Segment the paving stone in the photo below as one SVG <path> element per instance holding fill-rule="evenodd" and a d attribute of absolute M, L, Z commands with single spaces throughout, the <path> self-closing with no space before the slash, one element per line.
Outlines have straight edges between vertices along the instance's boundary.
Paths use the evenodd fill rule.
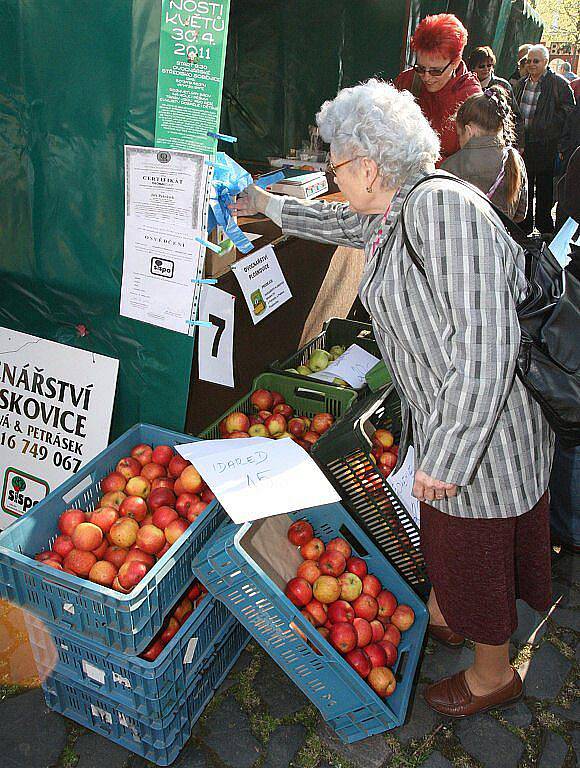
<path fill-rule="evenodd" d="M 279 726 L 271 735 L 268 745 L 266 760 L 265 759 L 264 768 L 287 768 L 294 759 L 304 743 L 307 732 L 306 727 L 296 724 L 295 725 Z"/>
<path fill-rule="evenodd" d="M 103 768 L 104 765 L 108 768 L 124 768 L 125 765 L 132 753 L 120 746 L 97 734 L 89 732 L 81 735 L 76 742 L 74 749 L 79 758 L 76 768 Z"/>
<path fill-rule="evenodd" d="M 511 724 L 520 728 L 526 728 L 531 725 L 533 717 L 529 709 L 522 700 L 516 704 L 505 709 L 502 712 L 503 717 Z"/>
<path fill-rule="evenodd" d="M 322 742 L 327 748 L 336 753 L 352 764 L 356 768 L 381 768 L 391 756 L 392 752 L 382 735 L 376 735 L 352 744 L 344 744 L 327 724 L 322 721 L 318 725 L 317 732 Z"/>
<path fill-rule="evenodd" d="M 209 764 L 203 751 L 191 738 L 186 744 L 175 762 L 171 764 L 171 768 L 206 768 Z"/>
<path fill-rule="evenodd" d="M 538 764 L 538 768 L 561 768 L 568 751 L 568 746 L 562 737 L 549 731 L 546 743 L 545 743 L 540 760 Z"/>
<path fill-rule="evenodd" d="M 279 718 L 294 714 L 308 705 L 309 701 L 295 685 L 269 657 L 264 660 L 260 670 L 254 680 L 253 687 L 269 709 L 271 714 Z"/>
<path fill-rule="evenodd" d="M 206 745 L 215 752 L 224 763 L 231 768 L 250 768 L 261 754 L 260 744 L 252 735 L 248 719 L 232 696 L 224 700 L 217 709 L 212 712 L 205 724 L 206 734 L 203 739 Z"/>
<path fill-rule="evenodd" d="M 576 723 L 580 722 L 580 696 L 574 699 L 569 708 L 565 708 L 560 706 L 554 705 L 550 706 L 550 711 L 559 717 Z"/>
<path fill-rule="evenodd" d="M 533 641 L 536 645 L 546 632 L 548 624 L 545 620 L 545 615 L 539 613 L 533 609 L 523 600 L 516 601 L 518 620 L 518 625 L 512 636 L 512 640 L 520 645 L 531 642 L 534 637 Z"/>
<path fill-rule="evenodd" d="M 230 671 L 217 692 L 219 694 L 223 694 L 238 682 L 240 673 L 249 666 L 253 658 L 253 654 L 246 650 L 244 650 L 236 662 L 234 666 Z"/>
<path fill-rule="evenodd" d="M 0 701 L 0 720 L 2 731 L 2 764 L 8 768 L 45 768 L 56 763 L 66 743 L 67 732 L 64 718 L 48 709 L 45 703 L 41 688 Z"/>
<path fill-rule="evenodd" d="M 556 698 L 571 668 L 571 664 L 550 642 L 544 642 L 540 648 L 533 656 L 525 680 L 525 694 L 542 700 Z"/>
<path fill-rule="evenodd" d="M 554 621 L 557 624 L 561 627 L 573 629 L 576 632 L 580 632 L 580 609 L 556 608 L 551 617 Z"/>
<path fill-rule="evenodd" d="M 429 755 L 426 761 L 421 764 L 421 768 L 453 768 L 452 763 L 443 756 L 440 752 L 435 751 Z"/>
<path fill-rule="evenodd" d="M 459 671 L 468 667 L 473 663 L 474 653 L 471 649 L 465 646 L 460 649 L 450 649 L 435 642 L 435 651 L 431 654 L 425 654 L 420 672 L 421 678 L 433 682 L 452 675 Z"/>
<path fill-rule="evenodd" d="M 428 706 L 424 699 L 423 694 L 426 686 L 422 685 L 417 687 L 412 705 L 409 709 L 405 725 L 390 732 L 404 745 L 413 739 L 418 739 L 422 738 L 430 733 L 441 718 L 435 711 Z"/>
<path fill-rule="evenodd" d="M 524 751 L 523 742 L 511 733 L 488 714 L 480 714 L 458 721 L 456 728 L 456 733 L 465 749 L 474 757 L 480 761 L 484 768 L 513 768 L 518 765 Z"/>

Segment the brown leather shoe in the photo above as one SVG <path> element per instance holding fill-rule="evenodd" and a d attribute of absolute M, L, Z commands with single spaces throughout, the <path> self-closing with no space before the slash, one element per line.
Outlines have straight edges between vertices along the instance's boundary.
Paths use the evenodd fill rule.
<path fill-rule="evenodd" d="M 447 626 L 442 626 L 429 624 L 428 629 L 430 637 L 431 637 L 440 643 L 452 649 L 462 647 L 465 641 L 465 637 L 455 632 Z"/>
<path fill-rule="evenodd" d="M 513 669 L 513 678 L 511 682 L 490 694 L 483 696 L 476 696 L 472 694 L 465 678 L 465 670 L 427 687 L 424 693 L 424 697 L 429 706 L 436 711 L 447 716 L 458 718 L 465 717 L 499 707 L 504 707 L 516 702 L 522 697 L 523 691 L 522 681 L 517 671 Z"/>

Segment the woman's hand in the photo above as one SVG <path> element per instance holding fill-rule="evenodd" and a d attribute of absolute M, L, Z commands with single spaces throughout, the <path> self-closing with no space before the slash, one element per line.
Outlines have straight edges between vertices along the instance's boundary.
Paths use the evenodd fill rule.
<path fill-rule="evenodd" d="M 428 501 L 439 500 L 457 495 L 457 485 L 443 482 L 432 477 L 420 470 L 415 471 L 415 478 L 412 493 L 419 501 Z"/>
<path fill-rule="evenodd" d="M 255 185 L 250 185 L 237 197 L 235 202 L 229 206 L 231 213 L 238 216 L 252 216 L 258 213 L 265 213 L 265 209 L 267 204 L 269 195 L 263 190 Z"/>

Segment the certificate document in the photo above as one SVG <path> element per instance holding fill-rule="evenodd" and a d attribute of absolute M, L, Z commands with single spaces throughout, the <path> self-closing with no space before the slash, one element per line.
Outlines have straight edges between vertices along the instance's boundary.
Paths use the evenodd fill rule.
<path fill-rule="evenodd" d="M 205 163 L 205 156 L 198 153 L 145 147 L 125 146 L 125 220 L 124 257 L 120 315 L 190 335 L 194 334 L 194 327 L 187 323 L 196 317 L 200 285 L 191 281 L 203 277 L 205 247 L 196 241 L 197 237 L 206 239 L 209 168 Z"/>

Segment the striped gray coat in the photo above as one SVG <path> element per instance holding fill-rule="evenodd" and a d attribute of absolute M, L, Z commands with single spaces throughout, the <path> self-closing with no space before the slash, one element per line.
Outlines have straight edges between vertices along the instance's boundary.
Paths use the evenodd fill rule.
<path fill-rule="evenodd" d="M 282 209 L 282 228 L 286 233 L 323 242 L 366 249 L 366 262 L 359 294 L 369 312 L 379 346 L 392 375 L 403 406 L 403 429 L 399 463 L 411 439 L 415 447 L 417 468 L 442 481 L 458 484 L 457 497 L 430 503 L 444 513 L 467 518 L 505 518 L 520 515 L 532 508 L 547 488 L 553 452 L 553 434 L 540 409 L 514 373 L 520 337 L 516 306 L 525 292 L 523 250 L 511 239 L 491 208 L 474 193 L 450 181 L 438 179 L 423 184 L 411 197 L 406 224 L 412 242 L 425 261 L 425 277 L 414 265 L 403 244 L 400 220 L 401 206 L 411 187 L 425 174 L 420 173 L 408 179 L 394 197 L 387 217 L 358 215 L 347 204 L 319 202 L 307 203 L 286 197 Z"/>

